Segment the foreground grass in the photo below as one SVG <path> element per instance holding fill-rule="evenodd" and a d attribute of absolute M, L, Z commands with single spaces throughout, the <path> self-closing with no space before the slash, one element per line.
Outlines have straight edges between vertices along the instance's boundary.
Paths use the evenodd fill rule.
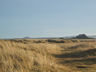
<path fill-rule="evenodd" d="M 95 70 L 96 70 L 96 52 L 95 44 L 96 44 L 94 40 L 76 40 L 78 39 L 72 40 L 65 40 L 61 39 L 57 40 L 49 40 L 45 39 L 41 40 L 39 39 L 33 40 L 29 39 L 19 39 L 15 40 L 0 40 L 0 72 L 96 72 Z"/>

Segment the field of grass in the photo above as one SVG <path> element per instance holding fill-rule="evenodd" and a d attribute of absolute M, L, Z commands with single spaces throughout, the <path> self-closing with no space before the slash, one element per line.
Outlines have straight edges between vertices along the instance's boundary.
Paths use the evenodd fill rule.
<path fill-rule="evenodd" d="M 13 39 L 9 40 L 0 40 L 0 72 L 96 72 L 96 43 L 95 39 Z"/>

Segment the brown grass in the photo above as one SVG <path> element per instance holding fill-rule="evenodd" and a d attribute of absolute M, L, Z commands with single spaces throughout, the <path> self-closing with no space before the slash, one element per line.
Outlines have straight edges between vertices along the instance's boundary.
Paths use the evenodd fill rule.
<path fill-rule="evenodd" d="M 49 40 L 45 39 L 15 39 L 11 40 L 0 40 L 0 72 L 83 72 L 88 71 L 86 72 L 93 70 L 92 72 L 96 72 L 95 71 L 96 68 L 94 67 L 96 62 L 96 54 L 95 43 L 96 45 L 95 40 L 81 40 L 73 39 L 75 40 L 56 39 Z M 89 67 L 91 67 L 90 69 L 89 71 Z"/>

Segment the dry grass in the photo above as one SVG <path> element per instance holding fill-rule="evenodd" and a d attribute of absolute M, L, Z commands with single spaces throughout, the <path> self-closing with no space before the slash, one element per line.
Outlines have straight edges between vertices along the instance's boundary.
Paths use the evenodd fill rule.
<path fill-rule="evenodd" d="M 0 71 L 3 72 L 58 72 L 62 71 L 62 67 L 58 66 L 55 62 L 55 60 L 51 55 L 51 53 L 55 53 L 57 49 L 57 46 L 56 45 L 46 44 L 48 43 L 44 44 L 31 43 L 34 41 L 28 40 L 28 44 L 26 44 L 27 42 L 27 40 L 25 44 L 23 40 L 0 40 Z"/>
<path fill-rule="evenodd" d="M 0 72 L 83 72 L 87 71 L 91 72 L 95 72 L 95 70 L 96 68 L 94 67 L 96 63 L 96 51 L 95 40 L 80 40 L 74 39 L 74 40 L 56 39 L 46 40 L 48 39 L 15 39 L 13 40 L 0 40 Z"/>

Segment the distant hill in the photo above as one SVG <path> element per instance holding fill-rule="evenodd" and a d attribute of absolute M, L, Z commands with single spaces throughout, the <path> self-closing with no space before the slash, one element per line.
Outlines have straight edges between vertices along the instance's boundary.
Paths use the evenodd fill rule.
<path fill-rule="evenodd" d="M 89 39 L 91 37 L 89 37 L 85 34 L 80 34 L 75 37 L 73 38 L 80 39 Z"/>
<path fill-rule="evenodd" d="M 31 39 L 31 37 L 24 37 L 24 39 Z"/>
<path fill-rule="evenodd" d="M 85 39 L 96 38 L 96 35 L 88 36 L 85 34 L 80 34 L 76 36 L 68 36 L 62 37 L 64 36 L 60 37 L 34 37 L 36 38 L 32 37 L 28 37 L 20 38 L 20 39 L 59 39 L 57 38 L 62 39 Z M 19 39 L 19 38 L 15 38 L 15 39 Z"/>

